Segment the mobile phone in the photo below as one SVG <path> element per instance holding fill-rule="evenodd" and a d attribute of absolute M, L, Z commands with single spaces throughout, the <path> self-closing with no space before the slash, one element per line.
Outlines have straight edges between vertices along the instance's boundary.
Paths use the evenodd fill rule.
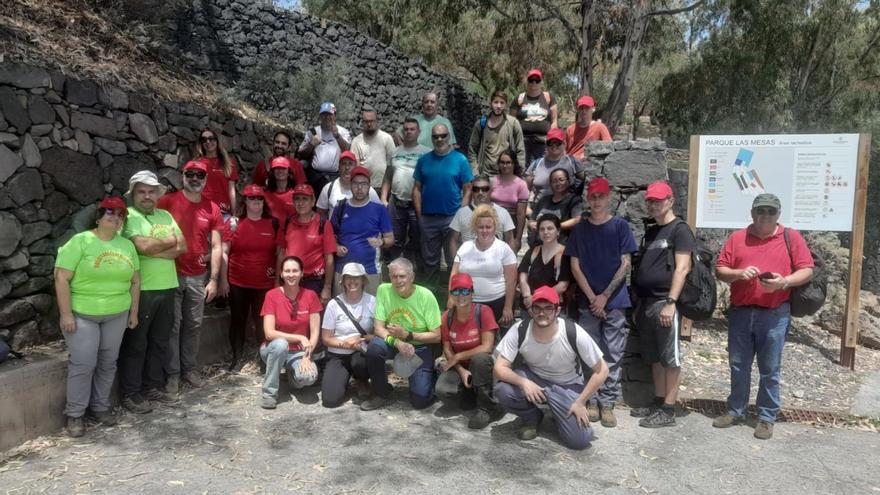
<path fill-rule="evenodd" d="M 758 275 L 758 277 L 759 279 L 764 280 L 768 280 L 774 278 L 774 275 L 770 272 L 764 272 Z"/>

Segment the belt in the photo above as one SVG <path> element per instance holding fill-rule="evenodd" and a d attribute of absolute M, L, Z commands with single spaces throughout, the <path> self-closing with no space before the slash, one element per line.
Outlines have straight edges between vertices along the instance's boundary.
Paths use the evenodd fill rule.
<path fill-rule="evenodd" d="M 412 201 L 406 201 L 402 200 L 395 196 L 392 196 L 392 200 L 395 206 L 403 208 L 408 208 L 412 207 L 413 203 Z"/>

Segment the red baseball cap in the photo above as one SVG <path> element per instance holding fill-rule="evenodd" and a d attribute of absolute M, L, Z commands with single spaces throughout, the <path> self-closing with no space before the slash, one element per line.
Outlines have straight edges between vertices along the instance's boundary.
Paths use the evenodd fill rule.
<path fill-rule="evenodd" d="M 369 180 L 370 176 L 370 171 L 366 168 L 362 166 L 357 166 L 352 170 L 350 175 L 352 179 L 356 176 L 358 175 L 362 175 L 368 178 Z"/>
<path fill-rule="evenodd" d="M 259 186 L 254 184 L 250 184 L 244 188 L 242 192 L 242 196 L 247 197 L 255 196 L 264 197 L 264 189 Z"/>
<path fill-rule="evenodd" d="M 339 159 L 340 163 L 343 159 L 347 159 L 351 160 L 357 164 L 358 160 L 355 154 L 349 150 L 345 150 L 347 151 L 342 152 Z"/>
<path fill-rule="evenodd" d="M 577 103 L 577 109 L 584 106 L 592 108 L 595 107 L 595 101 L 591 96 L 585 95 L 578 98 Z"/>
<path fill-rule="evenodd" d="M 209 170 L 208 164 L 204 161 L 200 159 L 194 159 L 196 160 L 191 160 L 186 163 L 183 168 L 183 171 L 192 170 L 200 170 L 207 173 Z"/>
<path fill-rule="evenodd" d="M 671 187 L 666 181 L 657 181 L 652 183 L 648 186 L 645 198 L 647 200 L 664 200 L 673 196 L 673 192 Z"/>
<path fill-rule="evenodd" d="M 587 189 L 587 193 L 588 197 L 594 194 L 606 194 L 610 193 L 610 185 L 608 180 L 602 177 L 598 177 L 591 180 L 588 184 Z"/>
<path fill-rule="evenodd" d="M 532 303 L 542 300 L 549 302 L 555 305 L 559 305 L 560 301 L 559 296 L 555 289 L 551 287 L 547 286 L 542 286 L 533 292 L 532 297 Z"/>
<path fill-rule="evenodd" d="M 534 77 L 537 77 L 543 80 L 543 76 L 542 72 L 538 69 L 531 69 L 527 74 L 527 79 Z"/>
<path fill-rule="evenodd" d="M 297 195 L 313 197 L 315 196 L 313 188 L 308 184 L 302 183 L 295 186 L 292 191 L 292 196 L 297 196 Z"/>
<path fill-rule="evenodd" d="M 562 129 L 558 128 L 553 128 L 547 133 L 546 140 L 548 143 L 552 140 L 557 140 L 565 143 L 565 133 Z"/>
<path fill-rule="evenodd" d="M 270 163 L 270 168 L 274 169 L 275 168 L 290 168 L 291 162 L 288 157 L 280 156 L 272 159 Z"/>
<path fill-rule="evenodd" d="M 472 278 L 469 274 L 465 273 L 457 273 L 451 277 L 450 282 L 450 288 L 451 290 L 464 288 L 473 290 L 473 282 Z"/>
<path fill-rule="evenodd" d="M 127 215 L 127 206 L 124 200 L 117 196 L 108 196 L 102 200 L 99 204 L 99 208 L 104 209 L 109 209 L 120 210 L 122 213 L 124 219 Z"/>

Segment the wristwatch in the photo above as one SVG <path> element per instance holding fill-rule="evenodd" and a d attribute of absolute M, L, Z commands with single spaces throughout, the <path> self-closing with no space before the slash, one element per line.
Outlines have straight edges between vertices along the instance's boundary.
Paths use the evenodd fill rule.
<path fill-rule="evenodd" d="M 677 300 L 673 298 L 669 297 L 668 296 L 665 300 L 666 304 L 676 304 L 677 302 Z"/>
<path fill-rule="evenodd" d="M 408 332 L 406 338 L 403 340 L 408 343 L 412 341 L 414 337 L 413 332 Z"/>

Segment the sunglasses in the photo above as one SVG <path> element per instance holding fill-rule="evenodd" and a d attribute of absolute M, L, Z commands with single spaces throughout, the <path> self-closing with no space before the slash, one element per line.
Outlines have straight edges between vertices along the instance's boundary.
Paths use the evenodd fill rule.
<path fill-rule="evenodd" d="M 557 310 L 557 306 L 553 305 L 545 306 L 538 306 L 533 304 L 530 308 L 535 314 L 545 313 L 549 314 Z"/>
<path fill-rule="evenodd" d="M 124 217 L 125 215 L 125 211 L 120 209 L 112 208 L 104 208 L 103 211 L 103 216 L 109 216 Z"/>
<path fill-rule="evenodd" d="M 217 137 L 215 136 L 201 136 L 199 139 L 200 143 L 215 142 L 217 141 Z"/>
<path fill-rule="evenodd" d="M 472 294 L 473 294 L 473 290 L 468 288 L 457 288 L 450 291 L 450 294 L 454 296 L 468 296 Z"/>
<path fill-rule="evenodd" d="M 473 192 L 488 192 L 490 191 L 490 187 L 488 186 L 481 186 L 483 187 L 477 186 L 473 186 L 472 189 Z"/>
<path fill-rule="evenodd" d="M 265 199 L 261 196 L 246 196 L 245 199 L 251 201 L 262 201 Z"/>
<path fill-rule="evenodd" d="M 206 175 L 208 175 L 204 172 L 200 171 L 188 171 L 183 173 L 186 178 L 196 178 L 200 180 L 205 179 Z"/>
<path fill-rule="evenodd" d="M 776 215 L 778 210 L 776 208 L 768 207 L 758 207 L 753 210 L 755 214 L 760 215 L 772 216 Z"/>
<path fill-rule="evenodd" d="M 448 133 L 445 133 L 441 134 L 434 134 L 432 135 L 432 139 L 443 139 L 447 138 L 449 134 Z"/>
<path fill-rule="evenodd" d="M 542 80 L 538 78 L 530 78 L 527 80 L 529 84 L 530 83 L 536 84 L 541 82 Z"/>

